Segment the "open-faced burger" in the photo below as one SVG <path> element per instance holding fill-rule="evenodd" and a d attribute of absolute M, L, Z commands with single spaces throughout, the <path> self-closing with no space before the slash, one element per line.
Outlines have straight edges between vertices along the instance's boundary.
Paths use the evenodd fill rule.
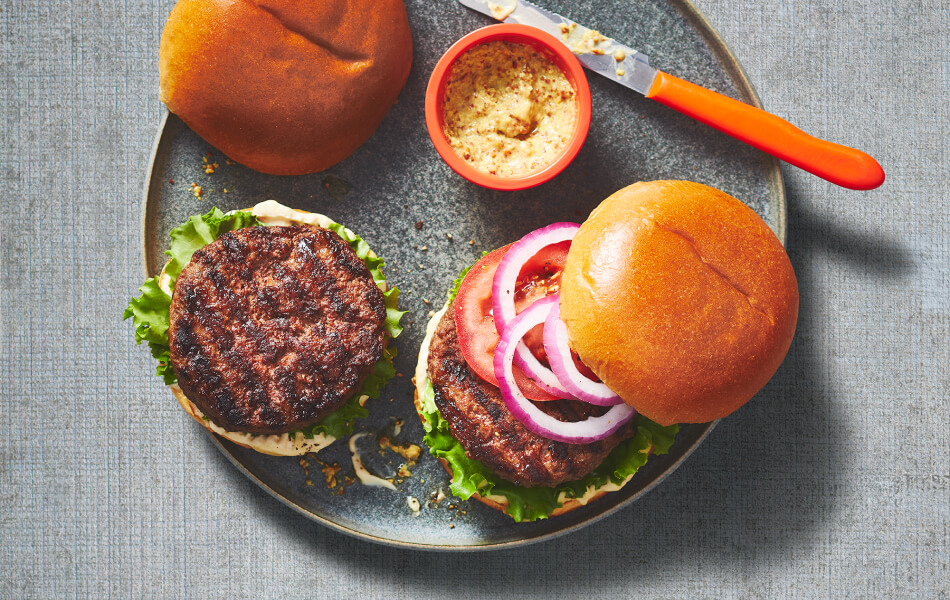
<path fill-rule="evenodd" d="M 147 341 L 159 363 L 158 371 L 185 410 L 206 428 L 231 441 L 271 455 L 295 455 L 316 451 L 353 431 L 353 420 L 366 415 L 365 400 L 375 396 L 394 373 L 389 340 L 399 334 L 398 289 L 388 287 L 381 271 L 382 262 L 357 235 L 324 216 L 290 209 L 269 200 L 249 210 L 224 213 L 217 209 L 193 218 L 171 232 L 170 260 L 159 275 L 147 281 L 125 312 L 125 318 L 134 317 L 136 342 Z"/>

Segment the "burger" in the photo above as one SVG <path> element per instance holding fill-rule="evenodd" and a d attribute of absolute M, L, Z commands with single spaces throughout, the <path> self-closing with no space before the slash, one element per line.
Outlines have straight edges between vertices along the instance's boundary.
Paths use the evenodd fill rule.
<path fill-rule="evenodd" d="M 652 455 L 668 452 L 680 424 L 708 422 L 727 416 L 748 401 L 774 374 L 789 349 L 797 321 L 798 291 L 793 268 L 779 240 L 762 219 L 740 201 L 716 189 L 693 182 L 659 181 L 630 185 L 605 200 L 583 224 L 556 223 L 484 256 L 456 280 L 445 307 L 429 323 L 416 372 L 416 405 L 430 451 L 452 475 L 451 491 L 462 499 L 475 498 L 521 522 L 567 513 L 623 486 Z"/>
<path fill-rule="evenodd" d="M 266 3 L 223 0 L 178 0 L 162 33 L 159 51 L 160 99 L 193 130 L 231 159 L 260 172 L 278 175 L 295 175 L 325 170 L 350 155 L 374 133 L 396 100 L 409 75 L 412 58 L 411 32 L 403 0 L 273 0 Z"/>
<path fill-rule="evenodd" d="M 237 444 L 271 455 L 297 455 L 319 450 L 353 431 L 354 421 L 367 415 L 365 401 L 376 396 L 395 373 L 392 362 L 395 352 L 388 342 L 400 333 L 397 287 L 389 288 L 381 269 L 384 263 L 358 235 L 322 215 L 293 210 L 269 200 L 247 211 L 223 212 L 215 208 L 205 215 L 195 216 L 171 231 L 170 258 L 159 275 L 146 281 L 123 315 L 134 320 L 136 343 L 147 342 L 158 363 L 157 371 L 186 412 L 207 429 Z"/>

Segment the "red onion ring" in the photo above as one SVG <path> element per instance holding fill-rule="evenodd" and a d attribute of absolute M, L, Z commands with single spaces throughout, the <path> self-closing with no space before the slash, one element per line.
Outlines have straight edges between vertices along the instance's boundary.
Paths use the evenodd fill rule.
<path fill-rule="evenodd" d="M 544 322 L 543 345 L 553 372 L 566 390 L 579 400 L 601 406 L 613 406 L 623 403 L 622 399 L 602 382 L 596 382 L 583 375 L 577 368 L 572 357 L 569 345 L 566 326 L 560 318 L 559 303 L 554 303 Z"/>
<path fill-rule="evenodd" d="M 525 263 L 545 247 L 572 239 L 581 226 L 575 223 L 559 222 L 531 232 L 512 245 L 499 264 L 493 279 L 492 292 L 492 313 L 497 331 L 501 335 L 510 321 L 517 315 L 514 300 L 518 276 Z M 540 387 L 549 393 L 567 398 L 574 398 L 573 394 L 561 384 L 558 378 L 550 368 L 546 367 L 534 356 L 523 342 L 519 342 L 515 349 L 514 363 Z"/>
<path fill-rule="evenodd" d="M 525 397 L 514 381 L 513 370 L 514 354 L 518 344 L 531 328 L 543 323 L 558 299 L 555 295 L 537 301 L 514 318 L 502 334 L 494 355 L 494 369 L 504 401 L 509 411 L 531 431 L 543 437 L 566 443 L 580 444 L 594 442 L 608 437 L 629 421 L 636 414 L 633 408 L 625 404 L 615 405 L 601 417 L 592 417 L 576 422 L 562 422 L 546 414 Z"/>

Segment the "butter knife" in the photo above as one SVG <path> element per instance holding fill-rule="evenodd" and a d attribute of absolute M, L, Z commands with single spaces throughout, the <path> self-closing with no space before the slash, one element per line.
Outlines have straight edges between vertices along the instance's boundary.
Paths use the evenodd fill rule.
<path fill-rule="evenodd" d="M 561 40 L 585 67 L 767 153 L 842 187 L 858 190 L 869 190 L 879 187 L 885 180 L 884 170 L 875 159 L 862 151 L 811 136 L 780 117 L 658 70 L 651 66 L 648 56 L 582 25 L 523 0 L 500 0 L 496 3 L 485 0 L 458 0 L 465 6 L 503 22 L 524 24 L 538 28 Z"/>

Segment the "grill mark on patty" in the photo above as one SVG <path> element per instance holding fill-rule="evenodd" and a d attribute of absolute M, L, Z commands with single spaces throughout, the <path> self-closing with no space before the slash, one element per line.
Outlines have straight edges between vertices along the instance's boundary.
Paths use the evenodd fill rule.
<path fill-rule="evenodd" d="M 498 388 L 483 380 L 472 371 L 461 354 L 453 310 L 450 306 L 436 328 L 429 348 L 428 375 L 435 391 L 435 402 L 441 414 L 449 423 L 452 434 L 462 445 L 468 457 L 479 461 L 504 478 L 527 487 L 550 486 L 580 479 L 595 469 L 618 443 L 636 433 L 633 421 L 608 438 L 591 444 L 568 444 L 540 437 L 526 429 L 507 409 Z M 608 409 L 570 400 L 535 403 L 544 412 L 563 421 L 576 421 L 593 414 L 602 414 Z"/>
<path fill-rule="evenodd" d="M 196 252 L 176 282 L 170 313 L 171 362 L 183 391 L 211 421 L 228 430 L 255 433 L 281 433 L 309 426 L 347 402 L 381 357 L 385 338 L 385 302 L 364 263 L 335 232 L 311 226 L 257 227 L 230 232 Z"/>

